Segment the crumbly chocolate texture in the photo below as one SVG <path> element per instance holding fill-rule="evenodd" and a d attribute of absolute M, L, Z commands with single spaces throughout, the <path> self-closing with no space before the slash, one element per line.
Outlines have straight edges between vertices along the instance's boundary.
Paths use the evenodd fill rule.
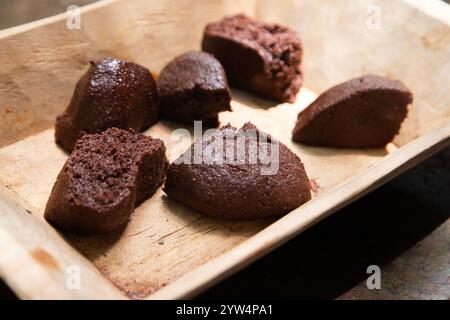
<path fill-rule="evenodd" d="M 346 148 L 360 148 L 383 147 L 392 140 L 397 133 L 408 112 L 407 105 L 412 102 L 413 96 L 409 89 L 401 82 L 374 75 L 366 75 L 340 84 L 333 87 L 323 93 L 303 111 L 299 113 L 296 125 L 293 131 L 293 140 L 307 145 Z"/>
<path fill-rule="evenodd" d="M 207 52 L 212 53 L 222 64 L 226 72 L 229 81 L 231 85 L 254 93 L 263 97 L 283 102 L 293 102 L 302 84 L 301 62 L 302 56 L 302 45 L 296 31 L 284 26 L 257 21 L 242 14 L 226 17 L 219 21 L 208 24 L 205 29 L 202 44 L 202 49 Z"/>
<path fill-rule="evenodd" d="M 73 233 L 88 234 L 98 234 L 108 232 L 118 228 L 126 223 L 135 207 L 151 196 L 164 181 L 166 168 L 168 164 L 165 154 L 165 147 L 162 140 L 149 138 L 139 133 L 115 128 L 111 128 L 99 134 L 85 134 L 78 140 L 72 153 L 61 171 L 53 188 L 45 210 L 45 219 L 59 229 Z"/>
<path fill-rule="evenodd" d="M 164 67 L 157 80 L 158 89 L 161 100 L 160 109 L 162 116 L 168 119 L 179 122 L 192 124 L 196 120 L 202 121 L 207 125 L 213 127 L 217 127 L 219 123 L 218 117 L 218 113 L 224 111 L 231 111 L 230 103 L 231 97 L 225 72 L 220 62 L 208 53 L 196 51 L 190 51 L 176 57 Z"/>
<path fill-rule="evenodd" d="M 254 125 L 247 123 L 239 130 L 228 125 L 220 129 L 219 134 L 210 139 L 206 139 L 200 142 L 196 142 L 200 148 L 203 161 L 198 161 L 190 164 L 180 160 L 195 156 L 195 143 L 177 160 L 169 166 L 166 182 L 163 191 L 171 198 L 205 215 L 217 218 L 240 220 L 249 220 L 282 215 L 287 213 L 303 204 L 311 198 L 309 181 L 301 160 L 285 146 L 269 136 L 265 139 L 261 139 L 261 133 Z M 224 161 L 218 164 L 215 154 L 206 151 L 216 139 L 223 139 L 223 147 L 227 149 L 227 144 L 239 141 L 240 137 L 245 139 L 245 161 L 237 164 Z M 277 143 L 279 148 L 278 159 L 278 169 L 267 175 L 263 175 L 261 170 L 264 165 L 267 169 L 268 164 L 259 157 L 257 162 L 251 160 L 251 141 L 257 142 L 257 150 L 271 151 L 271 144 Z M 257 140 L 249 140 L 246 135 L 252 130 L 257 133 Z M 228 147 L 237 150 L 237 145 L 229 145 Z"/>
<path fill-rule="evenodd" d="M 90 133 L 97 133 L 112 127 L 142 131 L 154 124 L 158 119 L 158 98 L 156 84 L 149 70 L 142 66 L 128 61 L 105 58 L 89 62 L 90 66 L 86 73 L 81 77 L 76 86 L 70 103 L 65 112 L 57 117 L 55 135 L 57 143 L 64 149 L 70 152 L 73 148 L 76 141 L 80 136 L 81 132 Z"/>

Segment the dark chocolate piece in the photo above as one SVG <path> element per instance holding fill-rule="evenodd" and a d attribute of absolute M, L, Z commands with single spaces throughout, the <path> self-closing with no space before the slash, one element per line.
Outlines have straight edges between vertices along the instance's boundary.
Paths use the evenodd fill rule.
<path fill-rule="evenodd" d="M 55 134 L 57 143 L 67 151 L 71 151 L 81 132 L 92 133 L 97 133 L 111 127 L 141 131 L 145 130 L 156 122 L 158 118 L 158 98 L 156 84 L 149 70 L 140 65 L 127 61 L 106 58 L 89 62 L 90 66 L 86 73 L 81 77 L 76 86 L 70 103 L 65 112 L 57 117 Z"/>
<path fill-rule="evenodd" d="M 176 121 L 191 124 L 196 120 L 202 120 L 206 125 L 217 127 L 219 123 L 218 118 L 218 113 L 224 111 L 231 111 L 230 103 L 231 97 L 225 73 L 221 64 L 211 55 L 207 53 L 196 51 L 191 51 L 176 57 L 164 67 L 157 80 L 158 89 L 161 100 L 160 110 L 163 117 Z"/>
<path fill-rule="evenodd" d="M 270 24 L 254 20 L 242 14 L 226 17 L 219 21 L 207 25 L 204 32 L 202 47 L 204 51 L 211 53 L 221 62 L 226 72 L 230 85 L 247 90 L 263 97 L 283 102 L 293 102 L 302 84 L 301 62 L 302 54 L 302 45 L 296 32 L 290 28 L 276 24 Z"/>
<path fill-rule="evenodd" d="M 407 114 L 407 105 L 411 103 L 413 99 L 412 94 L 406 86 L 400 82 L 374 75 L 367 75 L 362 77 L 353 79 L 335 86 L 324 92 L 312 103 L 306 109 L 299 113 L 296 125 L 293 131 L 293 140 L 307 145 L 348 148 L 360 148 L 383 147 L 392 140 L 399 130 L 401 125 Z"/>
<path fill-rule="evenodd" d="M 73 151 L 61 171 L 53 188 L 45 210 L 45 219 L 59 229 L 75 233 L 88 234 L 98 234 L 108 232 L 118 228 L 126 223 L 135 207 L 153 194 L 158 187 L 163 183 L 167 162 L 163 141 L 151 138 L 135 132 L 115 128 L 111 128 L 101 133 L 83 135 L 76 143 Z"/>
<path fill-rule="evenodd" d="M 259 131 L 254 125 L 248 123 L 238 130 L 228 125 L 220 129 L 215 136 L 207 138 L 193 144 L 182 156 L 169 166 L 166 182 L 163 190 L 168 196 L 205 215 L 212 217 L 239 220 L 248 220 L 283 215 L 300 206 L 311 198 L 309 181 L 301 161 L 291 150 L 271 137 Z M 240 149 L 242 157 L 238 156 L 238 151 L 226 160 L 223 156 L 210 150 L 215 148 L 213 144 L 223 146 L 223 150 L 238 150 L 240 146 L 246 146 Z M 272 156 L 277 163 L 269 161 L 261 155 L 266 153 Z M 272 149 L 274 144 L 278 146 L 278 154 Z M 203 158 L 195 157 L 196 152 Z M 245 145 L 235 143 L 244 141 Z M 185 159 L 192 159 L 191 164 Z M 236 162 L 228 160 L 233 158 Z M 263 139 L 264 134 L 268 139 Z"/>

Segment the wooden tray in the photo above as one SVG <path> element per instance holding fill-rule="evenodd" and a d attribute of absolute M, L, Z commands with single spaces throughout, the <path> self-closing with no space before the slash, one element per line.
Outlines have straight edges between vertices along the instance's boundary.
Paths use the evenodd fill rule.
<path fill-rule="evenodd" d="M 450 128 L 450 14 L 448 6 L 438 0 L 376 1 L 377 7 L 367 0 L 325 1 L 305 1 L 168 0 L 162 1 L 120 0 L 96 3 L 82 9 L 81 30 L 67 30 L 65 14 L 0 32 L 0 275 L 20 298 L 172 298 L 191 297 L 253 261 L 355 199 L 375 188 L 449 144 Z M 222 123 L 229 121 L 236 126 L 250 120 L 263 130 L 272 134 L 296 152 L 304 162 L 309 176 L 317 182 L 319 189 L 311 201 L 282 218 L 248 222 L 230 222 L 206 218 L 168 199 L 159 191 L 135 211 L 125 230 L 100 237 L 78 237 L 59 234 L 41 217 L 52 186 L 67 156 L 54 144 L 53 131 L 54 119 L 67 105 L 77 80 L 86 69 L 89 59 L 106 56 L 130 59 L 146 66 L 156 73 L 174 56 L 186 50 L 199 48 L 203 27 L 207 22 L 235 12 L 243 12 L 270 21 L 277 21 L 290 25 L 299 31 L 305 47 L 304 64 L 306 83 L 294 105 L 273 103 L 233 90 L 233 112 L 220 115 Z M 368 72 L 391 76 L 402 80 L 413 90 L 415 99 L 400 133 L 386 149 L 350 150 L 305 147 L 291 142 L 290 137 L 297 113 L 320 92 L 334 84 Z M 177 125 L 162 121 L 145 133 L 165 140 L 172 161 L 190 142 L 171 141 L 170 133 Z M 81 287 L 77 290 L 66 284 L 78 269 L 81 276 Z M 381 18 L 379 27 L 372 19 Z"/>

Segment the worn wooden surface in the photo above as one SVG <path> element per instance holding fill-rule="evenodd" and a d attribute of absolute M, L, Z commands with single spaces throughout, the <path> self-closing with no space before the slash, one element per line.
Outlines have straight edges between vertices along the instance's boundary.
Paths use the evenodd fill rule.
<path fill-rule="evenodd" d="M 365 300 L 393 300 L 397 299 L 414 300 L 420 299 L 427 300 L 446 300 L 450 299 L 450 263 L 448 258 L 450 247 L 450 219 L 428 236 L 384 268 L 382 270 L 382 281 L 380 290 L 369 290 L 365 281 L 356 286 L 338 299 L 345 300 L 354 300 L 358 299 Z"/>
<path fill-rule="evenodd" d="M 415 93 L 415 101 L 401 133 L 386 150 L 342 150 L 306 147 L 290 142 L 290 135 L 296 114 L 316 96 L 312 91 L 303 88 L 295 105 L 276 105 L 238 91 L 233 91 L 233 112 L 221 114 L 221 122 L 229 121 L 236 126 L 250 120 L 262 129 L 272 134 L 299 154 L 304 162 L 308 173 L 319 185 L 319 197 L 265 229 L 274 219 L 252 222 L 226 222 L 206 218 L 169 200 L 159 191 L 137 209 L 125 229 L 107 236 L 86 238 L 64 235 L 65 239 L 91 262 L 82 265 L 92 277 L 86 285 L 86 296 L 97 295 L 94 283 L 104 281 L 103 275 L 131 298 L 181 297 L 194 294 L 261 255 L 348 202 L 448 144 L 449 127 L 450 111 L 448 84 L 449 25 L 401 2 L 377 1 L 382 10 L 384 27 L 374 31 L 366 27 L 368 1 L 352 2 L 353 6 L 331 7 L 332 1 L 324 1 L 314 6 L 305 1 L 285 1 L 276 6 L 270 1 L 195 1 L 195 5 L 187 1 L 170 0 L 154 2 L 136 1 L 109 1 L 89 7 L 82 16 L 82 31 L 66 30 L 64 16 L 12 30 L 0 32 L 0 83 L 2 123 L 0 130 L 0 169 L 0 182 L 6 194 L 48 228 L 41 216 L 50 190 L 67 156 L 54 145 L 52 125 L 56 114 L 66 106 L 76 81 L 85 69 L 90 58 L 107 55 L 131 59 L 146 66 L 157 73 L 170 58 L 185 50 L 198 48 L 204 23 L 228 13 L 243 11 L 256 16 L 289 24 L 299 30 L 305 46 L 306 86 L 318 92 L 335 83 L 366 72 L 375 72 L 403 80 Z M 190 143 L 171 140 L 170 135 L 176 124 L 161 122 L 145 133 L 164 139 L 172 160 Z M 25 284 L 17 282 L 8 261 L 4 259 L 3 277 L 24 297 L 37 297 L 35 291 L 27 289 Z M 413 139 L 434 130 L 434 132 L 399 150 Z M 64 293 L 61 277 L 54 280 L 55 286 Z M 404 21 L 416 21 L 414 28 L 404 28 Z M 112 287 L 113 295 L 120 295 L 119 291 Z M 394 14 L 400 11 L 403 18 L 399 19 Z"/>
<path fill-rule="evenodd" d="M 98 0 L 41 0 L 37 1 L 21 0 L 2 0 L 0 3 L 0 29 L 4 29 L 10 27 L 19 25 L 65 12 L 68 6 L 76 4 L 76 5 L 80 6 L 92 3 Z"/>

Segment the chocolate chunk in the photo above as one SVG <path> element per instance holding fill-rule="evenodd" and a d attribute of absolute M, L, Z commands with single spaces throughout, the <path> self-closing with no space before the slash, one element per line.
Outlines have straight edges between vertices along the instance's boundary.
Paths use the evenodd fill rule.
<path fill-rule="evenodd" d="M 407 105 L 411 103 L 413 99 L 412 94 L 406 86 L 400 82 L 374 75 L 367 75 L 362 77 L 353 79 L 335 86 L 324 92 L 312 103 L 306 109 L 299 113 L 296 125 L 293 131 L 293 140 L 307 145 L 333 147 L 355 148 L 383 147 L 392 140 L 399 130 L 401 125 L 407 114 Z"/>
<path fill-rule="evenodd" d="M 281 215 L 285 214 L 298 207 L 311 198 L 309 181 L 301 161 L 296 155 L 285 146 L 257 129 L 254 125 L 247 123 L 239 130 L 228 125 L 217 131 L 215 135 L 196 142 L 178 159 L 169 166 L 166 182 L 163 191 L 171 198 L 205 215 L 218 218 L 241 220 L 248 220 Z M 234 153 L 226 153 L 234 149 Z"/>
<path fill-rule="evenodd" d="M 290 28 L 276 24 L 270 24 L 254 20 L 242 14 L 226 17 L 219 21 L 207 25 L 204 32 L 202 47 L 204 51 L 211 53 L 221 62 L 226 72 L 229 81 L 231 85 L 254 93 L 263 97 L 283 102 L 293 102 L 302 84 L 302 76 L 300 68 L 302 55 L 302 45 L 296 32 Z"/>
<path fill-rule="evenodd" d="M 135 207 L 153 194 L 158 187 L 163 183 L 167 162 L 163 141 L 151 138 L 135 132 L 115 128 L 111 128 L 101 133 L 84 135 L 77 141 L 73 151 L 61 171 L 53 188 L 45 210 L 45 219 L 59 229 L 75 233 L 88 234 L 96 234 L 108 232 L 118 228 L 126 223 Z"/>
<path fill-rule="evenodd" d="M 230 103 L 231 97 L 225 73 L 221 64 L 211 55 L 207 53 L 195 51 L 191 51 L 178 56 L 168 63 L 161 72 L 157 80 L 159 94 L 161 98 L 161 104 L 160 108 L 162 116 L 175 121 L 192 124 L 196 120 L 203 121 L 205 125 L 217 127 L 219 123 L 218 118 L 218 113 L 222 111 L 231 111 Z"/>
<path fill-rule="evenodd" d="M 149 70 L 140 65 L 127 61 L 106 58 L 89 62 L 90 66 L 86 73 L 81 77 L 76 86 L 70 103 L 65 112 L 57 117 L 55 134 L 57 143 L 67 151 L 71 151 L 81 132 L 92 133 L 97 133 L 111 127 L 115 127 L 123 129 L 133 129 L 139 131 L 145 130 L 156 122 L 158 118 L 158 100 L 156 84 Z"/>

